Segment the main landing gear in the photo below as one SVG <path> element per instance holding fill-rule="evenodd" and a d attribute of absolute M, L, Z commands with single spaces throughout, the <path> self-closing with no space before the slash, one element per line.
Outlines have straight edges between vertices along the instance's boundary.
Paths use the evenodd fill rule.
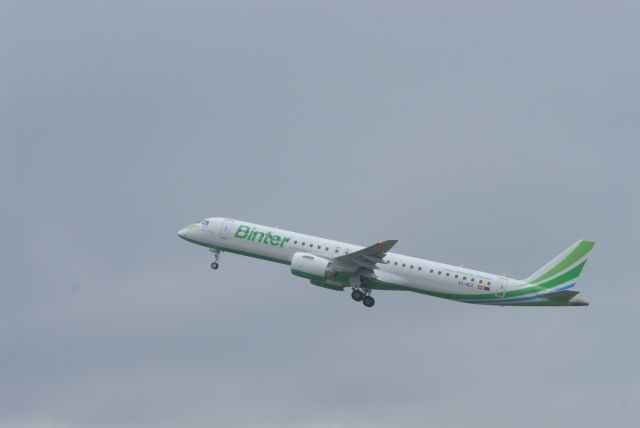
<path fill-rule="evenodd" d="M 365 306 L 370 308 L 374 306 L 375 302 L 374 298 L 370 296 L 371 290 L 367 289 L 353 288 L 351 295 L 353 300 L 358 302 L 362 301 Z"/>
<path fill-rule="evenodd" d="M 375 302 L 374 298 L 369 295 L 366 295 L 363 300 L 363 303 L 366 307 L 370 307 L 369 308 L 374 306 Z"/>
<path fill-rule="evenodd" d="M 219 264 L 220 250 L 210 250 L 214 255 L 214 262 L 210 263 L 212 264 L 210 265 L 213 270 L 217 270 L 219 268 Z"/>

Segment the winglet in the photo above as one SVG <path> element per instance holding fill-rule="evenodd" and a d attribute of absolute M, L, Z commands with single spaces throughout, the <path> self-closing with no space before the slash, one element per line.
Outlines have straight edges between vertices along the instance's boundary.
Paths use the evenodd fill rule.
<path fill-rule="evenodd" d="M 389 251 L 398 241 L 399 240 L 383 240 L 385 241 L 380 241 L 372 247 L 379 249 L 383 252 L 385 253 Z"/>

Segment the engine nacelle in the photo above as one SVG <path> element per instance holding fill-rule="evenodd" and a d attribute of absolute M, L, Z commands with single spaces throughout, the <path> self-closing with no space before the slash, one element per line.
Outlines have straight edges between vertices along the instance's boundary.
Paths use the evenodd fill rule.
<path fill-rule="evenodd" d="M 291 272 L 295 275 L 309 279 L 330 279 L 335 277 L 335 272 L 332 268 L 332 263 L 328 260 L 312 254 L 302 252 L 298 252 L 293 255 L 291 262 Z"/>

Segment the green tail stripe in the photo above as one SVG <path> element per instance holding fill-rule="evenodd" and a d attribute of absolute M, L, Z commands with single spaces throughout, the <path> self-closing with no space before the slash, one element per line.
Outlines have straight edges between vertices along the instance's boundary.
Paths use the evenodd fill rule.
<path fill-rule="evenodd" d="M 528 283 L 534 283 L 541 282 L 553 276 L 579 261 L 587 255 L 592 249 L 596 242 L 583 240 L 569 255 L 556 265 L 545 273 L 531 281 Z"/>

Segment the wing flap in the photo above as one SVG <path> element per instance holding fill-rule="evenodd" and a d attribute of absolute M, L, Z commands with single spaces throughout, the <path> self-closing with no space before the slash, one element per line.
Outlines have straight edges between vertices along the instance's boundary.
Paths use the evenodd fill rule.
<path fill-rule="evenodd" d="M 352 258 L 349 262 L 357 265 L 363 268 L 367 269 L 371 269 L 375 268 L 375 262 L 373 262 L 366 260 L 361 260 L 356 258 Z"/>

